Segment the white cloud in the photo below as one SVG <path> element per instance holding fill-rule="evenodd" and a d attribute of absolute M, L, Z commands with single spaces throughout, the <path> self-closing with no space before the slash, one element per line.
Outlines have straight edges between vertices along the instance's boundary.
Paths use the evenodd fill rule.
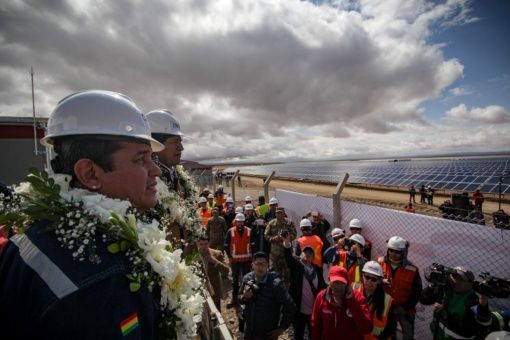
<path fill-rule="evenodd" d="M 454 107 L 447 111 L 443 121 L 455 123 L 456 122 L 473 122 L 489 124 L 501 124 L 510 122 L 510 112 L 503 107 L 498 105 L 491 105 L 483 108 L 477 107 L 473 107 L 469 110 L 465 104 L 459 104 L 458 106 Z"/>
<path fill-rule="evenodd" d="M 454 96 L 463 96 L 473 94 L 473 91 L 470 89 L 466 87 L 462 87 L 462 86 L 460 87 L 456 87 L 449 90 L 449 93 Z"/>
<path fill-rule="evenodd" d="M 6 3 L 0 7 L 0 41 L 3 47 L 0 62 L 0 115 L 31 115 L 28 67 L 34 65 L 36 73 L 36 103 L 39 114 L 48 115 L 59 99 L 72 92 L 90 88 L 108 89 L 126 93 L 145 111 L 157 108 L 168 108 L 178 117 L 187 136 L 184 157 L 189 159 L 220 158 L 282 158 L 305 157 L 315 158 L 341 156 L 349 153 L 396 152 L 410 146 L 398 142 L 409 128 L 422 129 L 429 127 L 420 108 L 421 103 L 434 98 L 463 75 L 464 67 L 457 58 L 445 59 L 440 46 L 426 43 L 433 26 L 469 23 L 469 1 L 451 0 L 441 4 L 420 0 L 372 0 L 316 6 L 306 1 L 269 0 L 153 1 L 126 0 L 121 2 L 93 1 L 55 2 L 48 0 L 25 3 Z"/>

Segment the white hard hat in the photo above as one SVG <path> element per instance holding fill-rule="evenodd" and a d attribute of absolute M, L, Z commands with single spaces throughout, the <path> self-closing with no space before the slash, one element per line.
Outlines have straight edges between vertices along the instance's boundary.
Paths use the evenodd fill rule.
<path fill-rule="evenodd" d="M 362 270 L 362 272 L 372 274 L 379 277 L 383 277 L 383 272 L 382 268 L 378 262 L 374 261 L 369 261 L 367 262 L 366 262 Z"/>
<path fill-rule="evenodd" d="M 311 228 L 312 226 L 312 224 L 310 220 L 306 218 L 303 218 L 300 222 L 300 228 Z"/>
<path fill-rule="evenodd" d="M 486 340 L 509 340 L 510 338 L 510 332 L 506 331 L 502 330 L 504 331 L 497 331 L 489 333 L 485 339 Z"/>
<path fill-rule="evenodd" d="M 405 250 L 406 248 L 406 244 L 407 244 L 406 240 L 399 236 L 394 236 L 390 238 L 387 243 L 387 248 L 390 249 L 401 251 Z"/>
<path fill-rule="evenodd" d="M 245 201 L 252 201 L 252 197 L 248 195 L 245 197 Z"/>
<path fill-rule="evenodd" d="M 210 193 L 207 198 L 210 198 L 208 199 L 212 198 L 213 200 L 214 196 L 212 193 Z"/>
<path fill-rule="evenodd" d="M 236 207 L 235 212 L 237 214 L 243 213 L 243 207 L 239 206 L 240 207 Z"/>
<path fill-rule="evenodd" d="M 206 203 L 207 201 L 205 197 L 201 196 L 200 196 L 198 200 L 198 203 Z"/>
<path fill-rule="evenodd" d="M 234 203 L 234 201 L 232 197 L 227 197 L 226 199 L 226 203 Z"/>
<path fill-rule="evenodd" d="M 246 209 L 244 210 L 254 210 L 254 208 L 253 204 L 246 204 L 244 208 Z"/>
<path fill-rule="evenodd" d="M 53 139 L 57 137 L 79 135 L 103 135 L 128 137 L 149 141 L 153 152 L 158 152 L 164 149 L 164 145 L 152 138 L 150 128 L 146 118 L 133 101 L 128 97 L 120 93 L 100 90 L 89 90 L 69 95 L 60 101 L 49 117 L 46 136 L 40 140 L 44 146 L 49 147 L 53 146 Z"/>
<path fill-rule="evenodd" d="M 278 204 L 278 200 L 274 197 L 272 197 L 269 201 L 269 205 L 273 205 Z"/>
<path fill-rule="evenodd" d="M 341 236 L 345 236 L 345 231 L 343 229 L 339 228 L 334 228 L 331 232 L 331 237 L 334 238 Z"/>
<path fill-rule="evenodd" d="M 365 245 L 365 240 L 363 236 L 359 234 L 355 234 L 351 236 L 350 235 L 349 239 L 354 241 L 362 245 L 363 248 Z"/>
<path fill-rule="evenodd" d="M 361 221 L 359 219 L 355 218 L 351 220 L 349 224 L 349 228 L 356 228 L 361 229 L 362 227 Z"/>
<path fill-rule="evenodd" d="M 155 110 L 151 111 L 146 114 L 147 119 L 149 122 L 152 133 L 156 133 L 172 135 L 181 136 L 184 134 L 181 131 L 180 125 L 178 121 L 173 113 L 164 109 L 159 110 Z"/>
<path fill-rule="evenodd" d="M 244 214 L 240 213 L 237 213 L 235 217 L 235 221 L 243 221 L 243 222 L 245 221 L 245 217 Z"/>

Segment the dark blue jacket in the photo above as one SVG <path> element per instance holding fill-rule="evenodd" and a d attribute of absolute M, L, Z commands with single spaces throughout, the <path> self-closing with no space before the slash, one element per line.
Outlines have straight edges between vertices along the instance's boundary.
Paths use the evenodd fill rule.
<path fill-rule="evenodd" d="M 279 328 L 284 330 L 289 327 L 294 317 L 296 311 L 296 307 L 286 288 L 275 272 L 269 271 L 261 281 L 257 283 L 259 289 L 250 300 L 246 301 L 240 300 L 242 304 L 246 304 L 243 313 L 243 317 L 245 321 L 245 331 L 255 335 L 264 337 L 271 331 Z M 244 276 L 239 292 L 240 296 L 244 293 L 244 288 L 249 281 L 255 281 L 255 276 L 252 271 Z"/>
<path fill-rule="evenodd" d="M 155 339 L 160 320 L 159 298 L 152 295 L 144 284 L 137 292 L 129 292 L 129 281 L 125 275 L 129 273 L 130 263 L 123 253 L 113 255 L 107 251 L 105 242 L 97 241 L 97 253 L 102 260 L 100 264 L 94 264 L 86 260 L 81 262 L 72 258 L 72 251 L 62 248 L 53 232 L 43 232 L 45 223 L 29 227 L 24 234 L 15 236 L 10 240 L 0 258 L 0 327 L 4 339 Z M 122 325 L 131 318 L 137 320 L 129 333 L 123 336 Z"/>

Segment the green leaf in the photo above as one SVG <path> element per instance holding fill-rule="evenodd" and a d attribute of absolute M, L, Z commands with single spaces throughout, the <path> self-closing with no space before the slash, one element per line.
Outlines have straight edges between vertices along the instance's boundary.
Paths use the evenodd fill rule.
<path fill-rule="evenodd" d="M 120 250 L 122 251 L 126 251 L 130 246 L 129 242 L 125 240 L 121 240 L 123 241 L 120 241 Z"/>
<path fill-rule="evenodd" d="M 115 254 L 119 252 L 120 250 L 120 246 L 118 242 L 116 242 L 107 246 L 107 249 L 110 253 Z"/>
<path fill-rule="evenodd" d="M 132 282 L 129 284 L 129 288 L 131 292 L 135 292 L 139 290 L 141 286 L 140 283 L 136 282 Z"/>
<path fill-rule="evenodd" d="M 190 265 L 198 259 L 199 255 L 198 251 L 196 250 L 194 250 L 193 253 L 189 254 L 185 259 L 185 263 L 188 267 Z"/>

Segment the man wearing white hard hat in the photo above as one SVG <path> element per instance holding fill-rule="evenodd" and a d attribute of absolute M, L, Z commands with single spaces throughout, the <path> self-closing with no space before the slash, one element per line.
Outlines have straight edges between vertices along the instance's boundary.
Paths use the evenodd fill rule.
<path fill-rule="evenodd" d="M 322 261 L 323 247 L 324 245 L 320 237 L 312 234 L 312 223 L 308 218 L 303 218 L 300 222 L 300 228 L 302 236 L 298 238 L 296 243 L 295 252 L 296 256 L 300 256 L 302 250 L 306 247 L 311 247 L 314 252 L 314 256 L 313 263 L 318 266 L 322 268 Z"/>
<path fill-rule="evenodd" d="M 53 339 L 75 337 L 86 339 L 120 339 L 124 334 L 123 324 L 129 322 L 131 337 L 158 338 L 158 325 L 161 320 L 161 307 L 159 300 L 160 280 L 156 280 L 150 290 L 147 281 L 139 280 L 135 290 L 126 276 L 136 270 L 125 252 L 107 247 L 114 242 L 129 244 L 134 250 L 143 252 L 137 244 L 125 239 L 125 235 L 108 218 L 113 210 L 101 204 L 115 202 L 116 213 L 123 219 L 127 218 L 127 209 L 135 208 L 140 214 L 156 206 L 156 179 L 162 173 L 151 157 L 152 153 L 161 151 L 164 146 L 151 137 L 149 126 L 143 114 L 128 96 L 108 91 L 91 90 L 73 94 L 61 100 L 49 117 L 47 132 L 41 143 L 53 149 L 56 156 L 50 161 L 54 174 L 46 174 L 40 177 L 38 187 L 43 186 L 52 192 L 44 191 L 44 213 L 54 219 L 43 218 L 34 210 L 28 212 L 30 220 L 34 222 L 26 231 L 11 238 L 0 257 L 0 293 L 2 338 Z M 137 257 L 143 269 L 151 266 L 144 257 Z M 53 195 L 57 195 L 59 202 L 57 206 Z"/>
<path fill-rule="evenodd" d="M 210 209 L 214 208 L 216 205 L 216 203 L 214 201 L 214 194 L 210 193 L 209 195 L 208 193 L 207 200 L 207 207 Z"/>
<path fill-rule="evenodd" d="M 254 208 L 253 204 L 249 203 L 244 206 L 244 210 L 245 218 L 246 218 L 245 225 L 249 227 L 249 228 L 253 228 L 255 224 L 256 219 L 257 219 L 254 212 Z"/>
<path fill-rule="evenodd" d="M 330 235 L 333 240 L 333 245 L 324 251 L 324 258 L 323 262 L 327 264 L 333 264 L 336 257 L 339 251 L 343 250 L 345 242 L 345 231 L 340 228 L 333 228 Z"/>
<path fill-rule="evenodd" d="M 221 210 L 221 214 L 224 218 L 228 228 L 232 227 L 233 226 L 233 222 L 236 215 L 235 208 L 235 203 L 232 197 L 228 196 L 225 201 L 224 207 L 222 211 Z"/>
<path fill-rule="evenodd" d="M 371 256 L 372 242 L 365 237 L 362 233 L 362 229 L 363 229 L 362 223 L 359 219 L 355 218 L 349 222 L 350 237 L 351 236 L 355 234 L 359 234 L 363 236 L 365 243 L 362 253 L 365 259 L 370 260 Z"/>
<path fill-rule="evenodd" d="M 165 149 L 156 153 L 159 165 L 163 173 L 162 177 L 166 182 L 170 189 L 176 191 L 180 191 L 180 185 L 178 175 L 176 172 L 175 167 L 180 164 L 181 156 L 184 149 L 182 143 L 182 138 L 183 134 L 181 130 L 179 122 L 173 113 L 165 109 L 149 111 L 146 115 L 147 119 L 150 125 L 152 136 L 161 143 L 165 145 Z"/>
<path fill-rule="evenodd" d="M 276 218 L 276 210 L 278 206 L 278 200 L 274 197 L 272 197 L 269 202 L 269 211 L 264 215 L 264 219 L 267 223 L 275 218 Z"/>
<path fill-rule="evenodd" d="M 250 270 L 250 265 L 252 256 L 250 236 L 251 232 L 251 229 L 245 226 L 245 215 L 239 212 L 235 217 L 234 222 L 235 226 L 229 229 L 226 236 L 224 246 L 230 261 L 232 273 L 232 300 L 228 305 L 229 308 L 237 306 L 238 302 L 239 282 Z"/>
<path fill-rule="evenodd" d="M 386 256 L 382 256 L 378 258 L 378 262 L 381 266 L 383 270 L 384 276 L 383 280 L 385 291 L 393 298 L 398 321 L 401 327 L 403 339 L 413 339 L 414 335 L 415 307 L 420 298 L 422 287 L 421 279 L 418 268 L 407 259 L 409 243 L 400 236 L 393 236 L 387 242 L 387 251 Z"/>
<path fill-rule="evenodd" d="M 207 200 L 205 197 L 201 196 L 198 199 L 198 207 L 197 212 L 201 219 L 201 223 L 203 228 L 205 228 L 207 224 L 207 220 L 212 217 L 211 210 L 207 205 Z"/>
<path fill-rule="evenodd" d="M 393 334 L 396 329 L 397 320 L 395 314 L 393 300 L 390 295 L 384 291 L 383 282 L 383 271 L 381 266 L 375 261 L 369 261 L 363 266 L 362 273 L 362 281 L 357 283 L 353 287 L 353 289 L 362 292 L 367 302 L 372 316 L 373 328 L 371 333 L 369 336 L 365 336 L 365 339 L 389 339 Z"/>
<path fill-rule="evenodd" d="M 337 256 L 333 258 L 333 264 L 335 264 L 344 267 L 348 272 L 349 277 L 349 281 L 354 284 L 361 281 L 361 270 L 366 262 L 367 260 L 363 257 L 362 252 L 365 242 L 364 238 L 359 234 L 354 234 L 345 241 L 344 249 L 338 251 Z"/>

